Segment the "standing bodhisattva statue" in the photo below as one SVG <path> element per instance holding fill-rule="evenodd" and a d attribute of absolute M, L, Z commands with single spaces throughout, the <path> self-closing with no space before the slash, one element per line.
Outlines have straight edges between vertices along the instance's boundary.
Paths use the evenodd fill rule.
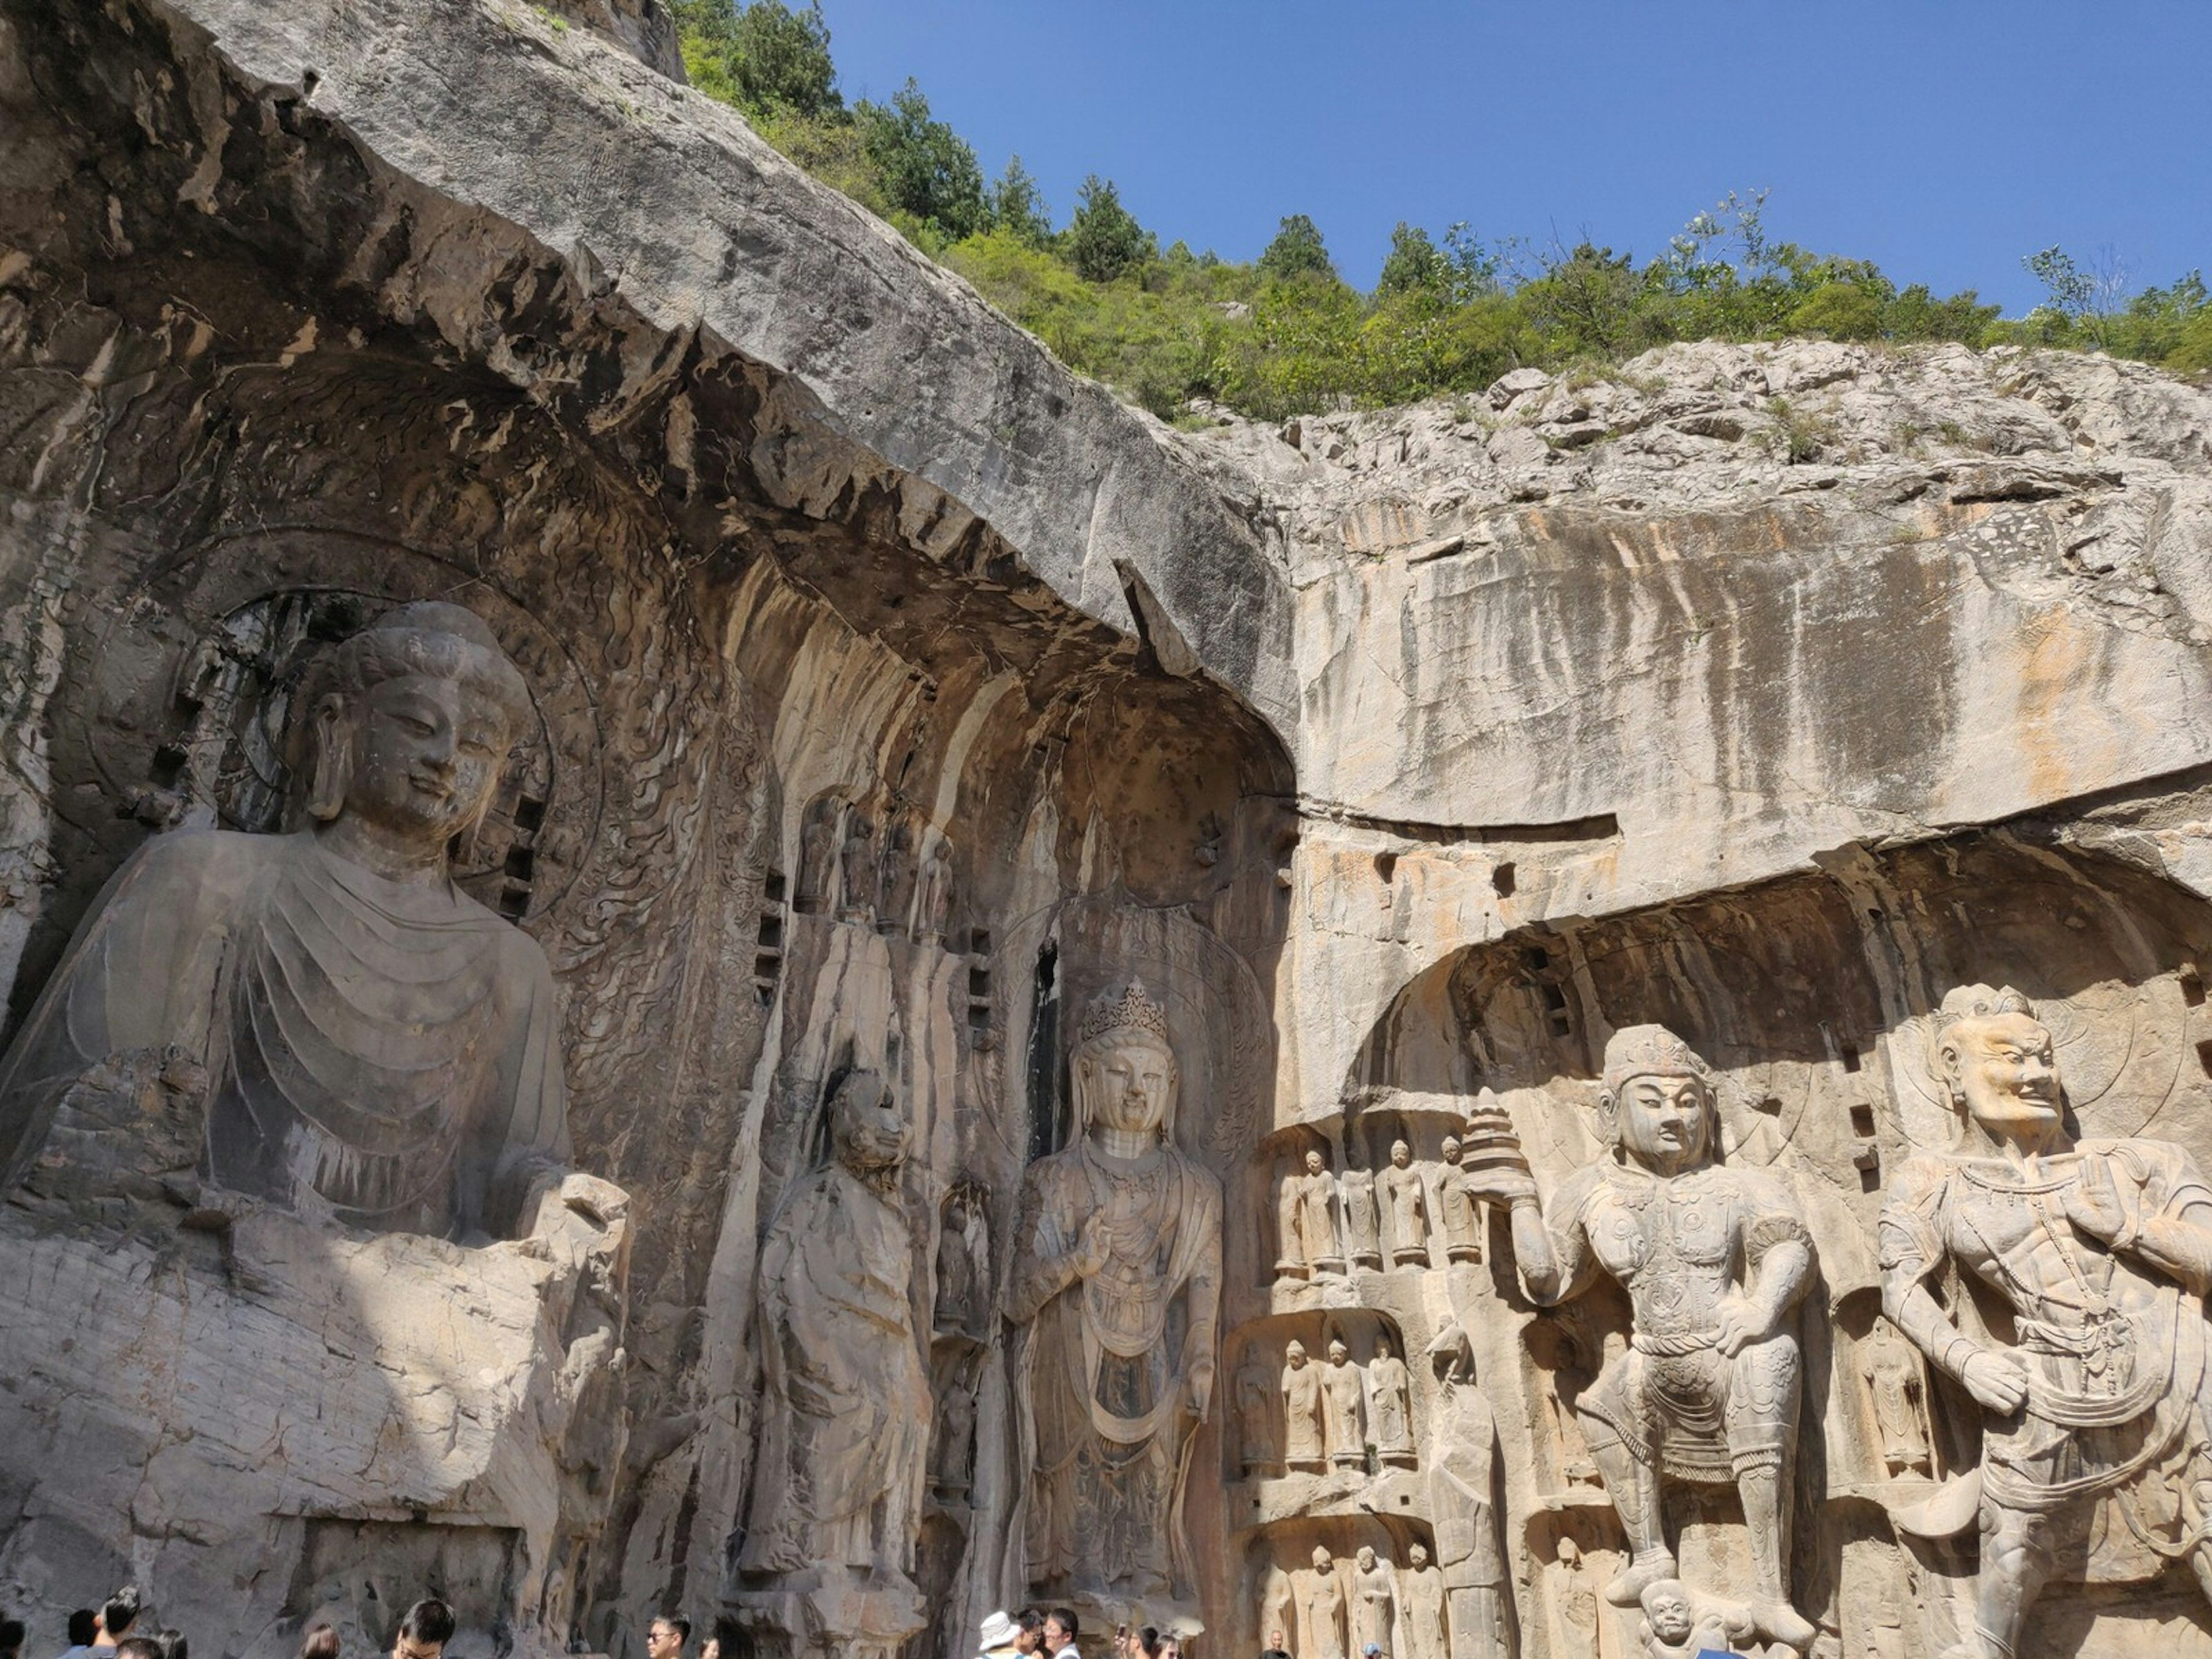
<path fill-rule="evenodd" d="M 2188 1559 L 2201 1588 L 2212 1596 L 2212 1401 L 2208 1401 L 2206 1293 L 2212 1285 L 2212 1192 L 2180 1146 L 2150 1139 L 2070 1139 L 2051 1035 L 2018 991 L 1973 985 L 1950 992 L 1935 1015 L 1932 1069 L 1960 1121 L 1956 1151 L 1915 1155 L 1899 1170 L 1880 1216 L 1884 1308 L 1891 1321 L 1986 1410 L 1978 1469 L 1958 1488 L 1966 1503 L 1928 1504 L 1963 1525 L 1978 1515 L 1980 1547 L 1974 1644 L 1954 1651 L 1974 1659 L 2007 1659 L 2018 1651 L 2029 1609 L 2067 1555 L 2077 1559 L 2107 1498 L 2124 1510 L 2111 1524 Z M 2012 1311 L 2011 1340 L 1986 1329 L 1966 1280 L 1977 1280 Z"/>
<path fill-rule="evenodd" d="M 1736 1484 L 1741 1498 L 1753 1565 L 1749 1613 L 1765 1636 L 1802 1649 L 1816 1632 L 1790 1603 L 1786 1585 L 1793 1450 L 1800 1407 L 1800 1345 L 1785 1320 L 1807 1286 L 1814 1261 L 1810 1237 L 1785 1187 L 1765 1174 L 1719 1164 L 1713 1079 L 1705 1062 L 1663 1026 L 1620 1030 L 1607 1044 L 1600 1103 L 1613 1153 L 1568 1177 L 1544 1206 L 1502 1108 L 1480 1107 L 1470 1119 L 1466 1146 L 1483 1147 L 1468 1179 L 1474 1195 L 1511 1205 L 1511 1233 L 1522 1285 L 1533 1303 L 1548 1308 L 1581 1294 L 1603 1273 L 1623 1285 L 1633 1307 L 1631 1340 L 1576 1402 L 1586 1437 L 1632 1547 L 1632 1562 L 1605 1591 L 1614 1606 L 1634 1607 L 1646 1585 L 1677 1574 L 1663 1529 L 1662 1480 Z"/>
<path fill-rule="evenodd" d="M 1031 1165 L 1023 1184 L 1017 1255 L 1006 1295 L 1007 1318 L 1026 1328 L 1021 1365 L 1022 1431 L 1030 1474 L 1025 1498 L 1028 1576 L 1033 1591 L 1132 1598 L 1178 1593 L 1182 1503 L 1191 1437 L 1211 1408 L 1221 1273 L 1220 1184 L 1173 1144 L 1178 1076 L 1164 1012 L 1134 982 L 1094 1001 L 1080 1024 L 1070 1066 L 1081 1140 Z"/>
<path fill-rule="evenodd" d="M 769 1228 L 762 1247 L 757 1278 L 763 1376 L 761 1442 L 739 1568 L 748 1590 L 790 1590 L 813 1601 L 808 1626 L 835 1633 L 840 1652 L 879 1656 L 909 1638 L 925 1621 L 921 1596 L 911 1581 L 933 1407 L 910 1303 L 912 1231 L 900 1202 L 900 1176 L 911 1134 L 903 1112 L 880 1073 L 861 1069 L 843 1077 L 829 1103 L 833 1160 L 798 1186 Z"/>
<path fill-rule="evenodd" d="M 216 1185 L 320 1220 L 462 1238 L 510 1235 L 532 1224 L 524 1200 L 568 1155 L 551 972 L 537 941 L 453 884 L 448 846 L 482 819 L 531 707 L 525 683 L 485 623 L 462 607 L 430 602 L 398 607 L 311 663 L 296 702 L 306 718 L 307 828 L 288 836 L 192 830 L 155 837 L 135 853 L 105 889 L 0 1067 L 0 1191 L 13 1187 L 43 1147 L 58 1105 L 88 1072 L 115 1064 L 188 1078 L 204 1109 L 199 1173 Z"/>

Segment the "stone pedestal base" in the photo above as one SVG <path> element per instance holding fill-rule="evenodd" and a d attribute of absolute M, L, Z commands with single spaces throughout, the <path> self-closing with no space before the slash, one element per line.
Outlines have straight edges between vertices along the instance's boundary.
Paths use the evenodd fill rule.
<path fill-rule="evenodd" d="M 258 1658 L 295 1652 L 301 1623 L 330 1619 L 349 1652 L 383 1652 L 406 1602 L 434 1590 L 453 1601 L 469 1639 L 501 1632 L 519 1655 L 565 1650 L 577 1553 L 597 1532 L 623 1435 L 618 1394 L 626 1197 L 608 1183 L 574 1175 L 544 1202 L 530 1238 L 469 1249 L 422 1237 L 352 1234 L 249 1206 L 194 1209 L 173 1232 L 111 1231 L 18 1204 L 0 1205 L 0 1329 L 9 1332 L 18 1383 L 0 1392 L 0 1483 L 13 1511 L 0 1520 L 0 1583 L 40 1630 L 125 1580 L 138 1583 L 160 1622 L 187 1630 L 196 1647 Z"/>

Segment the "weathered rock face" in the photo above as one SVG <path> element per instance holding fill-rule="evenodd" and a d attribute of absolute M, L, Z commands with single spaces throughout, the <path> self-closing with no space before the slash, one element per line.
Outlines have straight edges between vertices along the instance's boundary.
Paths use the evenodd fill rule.
<path fill-rule="evenodd" d="M 2212 1649 L 2188 1558 L 2204 1518 L 2201 1312 L 2212 862 L 2204 684 L 2212 617 L 2212 397 L 2097 358 L 1826 347 L 1674 348 L 1588 386 L 1522 373 L 1463 403 L 1176 435 L 1068 375 L 945 273 L 649 66 L 659 9 L 459 3 L 0 3 L 0 946 L 15 1051 L 125 859 L 215 830 L 274 840 L 319 817 L 313 664 L 409 602 L 459 605 L 514 665 L 529 703 L 483 812 L 436 854 L 454 889 L 533 940 L 555 987 L 569 1181 L 509 1229 L 377 1228 L 273 1187 L 241 1208 L 208 1143 L 206 1091 L 241 1049 L 86 1042 L 0 1216 L 0 1596 L 47 1625 L 129 1577 L 209 1651 L 277 1654 L 319 1614 L 374 1649 L 414 1594 L 447 1593 L 478 1642 L 627 1650 L 671 1606 L 765 1652 L 958 1654 L 987 1611 L 1051 1595 L 1099 1618 L 1172 1619 L 1230 1653 L 1281 1632 L 1304 1659 L 1375 1638 L 1400 1656 L 1674 1652 L 1716 1637 L 1929 1659 L 2033 1602 L 2023 1653 Z M 1973 1480 L 2047 1575 L 2039 1598 L 1977 1549 Z M 2057 1242 L 2007 1280 L 1972 1238 L 2034 1213 Z M 2062 1492 L 2035 1423 L 2094 1429 L 2089 1486 Z M 1686 1059 L 1607 1067 L 1616 1034 L 1655 1025 Z M 2033 1373 L 2015 1419 L 1991 1370 Z"/>

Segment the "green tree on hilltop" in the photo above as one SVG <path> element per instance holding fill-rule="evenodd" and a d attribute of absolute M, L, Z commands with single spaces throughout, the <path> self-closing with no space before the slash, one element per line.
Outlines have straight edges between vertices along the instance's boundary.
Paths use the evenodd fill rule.
<path fill-rule="evenodd" d="M 1050 216 L 1038 183 L 1024 165 L 1018 154 L 1014 155 L 988 194 L 989 221 L 994 228 L 1007 233 L 1029 247 L 1042 248 L 1053 236 Z"/>
<path fill-rule="evenodd" d="M 1126 271 L 1149 260 L 1154 254 L 1157 241 L 1121 204 L 1115 185 L 1094 173 L 1087 177 L 1079 194 L 1078 204 L 1066 237 L 1066 255 L 1079 276 L 1092 283 L 1109 283 Z"/>
<path fill-rule="evenodd" d="M 1450 263 L 1425 231 L 1401 220 L 1392 231 L 1389 252 L 1382 268 L 1376 290 L 1378 296 L 1424 293 L 1441 293 L 1450 287 L 1452 273 Z"/>
<path fill-rule="evenodd" d="M 1319 228 L 1307 215 L 1295 214 L 1281 219 L 1277 234 L 1259 258 L 1259 268 L 1263 276 L 1276 281 L 1294 280 L 1302 276 L 1318 276 L 1334 280 L 1336 274 Z"/>
<path fill-rule="evenodd" d="M 985 230 L 990 220 L 980 166 L 972 149 L 946 124 L 933 118 L 927 99 L 911 78 L 886 106 L 861 100 L 854 109 L 866 154 L 877 167 L 884 191 L 896 213 L 905 214 L 951 242 Z"/>
<path fill-rule="evenodd" d="M 673 13 L 684 36 L 687 71 L 700 88 L 756 118 L 782 111 L 815 118 L 842 109 L 830 49 L 830 34 L 817 3 L 794 13 L 779 0 L 756 0 L 741 7 L 733 0 L 675 0 Z"/>

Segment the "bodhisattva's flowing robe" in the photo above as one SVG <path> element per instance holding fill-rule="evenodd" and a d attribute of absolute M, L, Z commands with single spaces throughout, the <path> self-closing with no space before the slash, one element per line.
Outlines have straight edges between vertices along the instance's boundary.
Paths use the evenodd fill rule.
<path fill-rule="evenodd" d="M 1108 1158 L 1087 1140 L 1033 1164 L 1024 1178 L 1018 1258 L 1007 1293 L 1008 1318 L 1028 1326 L 1023 1355 L 1024 1443 L 1031 1455 L 1026 1529 L 1029 1580 L 1036 1588 L 1079 1583 L 1145 1594 L 1172 1588 L 1180 1538 L 1184 1450 L 1198 1421 L 1188 1409 L 1192 1367 L 1213 1359 L 1219 1298 L 1221 1200 L 1219 1182 L 1170 1145 L 1133 1164 Z M 1109 1260 L 1093 1278 L 1079 1278 L 1073 1262 L 1086 1222 L 1096 1214 L 1107 1218 Z"/>
<path fill-rule="evenodd" d="M 175 1048 L 207 1073 L 202 1174 L 220 1186 L 299 1212 L 375 1231 L 465 1237 L 510 1234 L 529 1224 L 520 1207 L 534 1178 L 566 1163 L 569 1152 L 553 982 L 544 951 L 526 933 L 444 881 L 419 885 L 393 882 L 326 852 L 312 832 L 281 836 L 199 830 L 158 836 L 137 850 L 105 888 L 0 1066 L 0 1191 L 14 1186 L 40 1152 L 63 1097 L 95 1065 Z"/>
<path fill-rule="evenodd" d="M 808 1178 L 772 1224 L 762 1249 L 757 1279 L 764 1394 L 763 1433 L 740 1565 L 746 1572 L 791 1574 L 819 1565 L 871 1568 L 902 1577 L 911 1566 L 933 1407 L 909 1306 L 912 1237 L 903 1213 L 883 1192 L 838 1164 Z"/>

